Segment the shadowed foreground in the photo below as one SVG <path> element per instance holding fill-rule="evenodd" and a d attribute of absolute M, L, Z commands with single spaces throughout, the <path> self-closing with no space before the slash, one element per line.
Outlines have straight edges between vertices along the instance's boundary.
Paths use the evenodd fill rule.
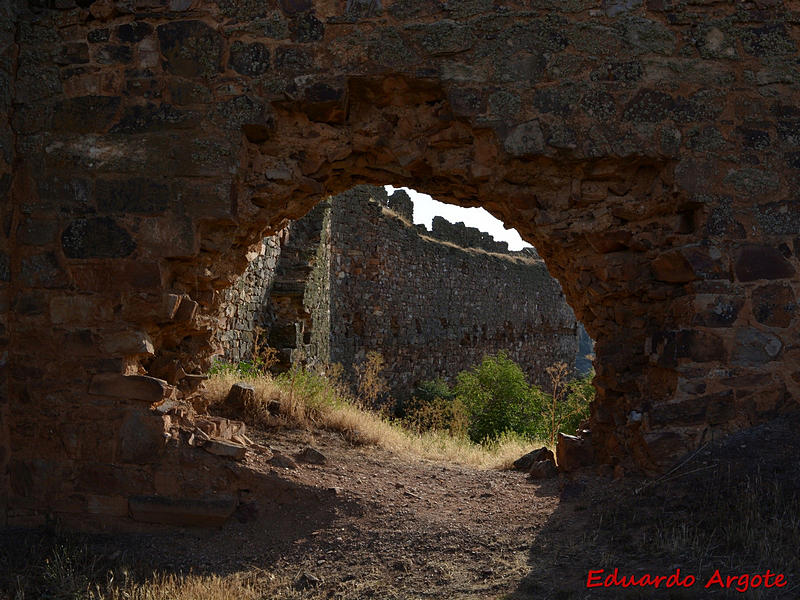
<path fill-rule="evenodd" d="M 0 598 L 125 598 L 178 600 L 236 598 L 448 598 L 570 599 L 591 598 L 692 598 L 740 596 L 739 592 L 702 589 L 717 567 L 727 575 L 770 571 L 786 575 L 787 587 L 749 590 L 747 598 L 796 598 L 800 592 L 800 560 L 795 548 L 800 535 L 800 471 L 796 433 L 799 415 L 740 433 L 690 456 L 677 470 L 657 480 L 614 480 L 585 473 L 574 478 L 532 482 L 522 473 L 481 469 L 397 456 L 371 447 L 353 447 L 334 434 L 285 431 L 252 434 L 286 456 L 311 443 L 328 458 L 324 465 L 300 463 L 293 469 L 275 467 L 255 451 L 248 454 L 248 464 L 286 488 L 292 511 L 280 503 L 255 502 L 221 530 L 108 536 L 66 537 L 54 531 L 12 533 L 3 537 L 0 559 Z M 692 588 L 676 590 L 585 589 L 588 570 L 616 568 L 625 575 L 692 573 L 699 580 Z"/>

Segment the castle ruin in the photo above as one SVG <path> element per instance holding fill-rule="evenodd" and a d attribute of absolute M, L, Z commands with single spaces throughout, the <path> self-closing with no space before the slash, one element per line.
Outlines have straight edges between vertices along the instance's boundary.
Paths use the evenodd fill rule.
<path fill-rule="evenodd" d="M 795 3 L 778 0 L 699 2 L 691 0 L 463 0 L 352 0 L 57 0 L 0 2 L 0 511 L 0 524 L 23 525 L 55 520 L 76 526 L 125 527 L 146 507 L 236 505 L 240 473 L 168 436 L 169 418 L 150 409 L 170 398 L 190 398 L 200 387 L 214 350 L 211 340 L 221 296 L 243 271 L 257 245 L 326 198 L 362 184 L 406 186 L 462 206 L 483 206 L 534 245 L 595 343 L 597 396 L 591 411 L 592 464 L 656 473 L 708 440 L 764 421 L 798 405 L 800 378 L 797 295 L 800 291 L 800 79 L 797 68 L 800 16 Z"/>
<path fill-rule="evenodd" d="M 382 187 L 360 186 L 317 205 L 307 216 L 265 241 L 243 275 L 227 292 L 221 307 L 220 343 L 227 361 L 250 359 L 257 340 L 281 351 L 282 366 L 297 362 L 310 366 L 340 363 L 348 375 L 365 360 L 367 352 L 378 351 L 388 359 L 384 375 L 394 398 L 406 398 L 419 382 L 441 376 L 449 378 L 479 362 L 485 354 L 506 351 L 540 387 L 550 385 L 545 368 L 562 361 L 573 369 L 578 357 L 578 324 L 560 289 L 533 248 L 510 253 L 506 242 L 496 242 L 489 234 L 435 217 L 431 232 L 423 225 L 413 226 L 413 205 L 405 192 L 397 191 L 390 197 Z"/>

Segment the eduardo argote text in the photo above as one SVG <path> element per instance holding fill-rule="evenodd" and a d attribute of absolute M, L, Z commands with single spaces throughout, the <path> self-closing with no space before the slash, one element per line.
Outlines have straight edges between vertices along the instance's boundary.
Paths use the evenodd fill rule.
<path fill-rule="evenodd" d="M 750 589 L 761 588 L 781 588 L 786 586 L 788 582 L 783 574 L 775 573 L 768 569 L 763 573 L 749 573 L 730 575 L 721 573 L 717 570 L 704 582 L 691 574 L 681 574 L 680 568 L 667 575 L 654 575 L 647 573 L 640 575 L 619 575 L 619 569 L 615 568 L 612 572 L 603 569 L 589 570 L 586 583 L 587 588 L 635 587 L 672 588 L 680 587 L 689 588 L 699 583 L 706 589 L 733 589 L 739 592 L 744 592 Z"/>

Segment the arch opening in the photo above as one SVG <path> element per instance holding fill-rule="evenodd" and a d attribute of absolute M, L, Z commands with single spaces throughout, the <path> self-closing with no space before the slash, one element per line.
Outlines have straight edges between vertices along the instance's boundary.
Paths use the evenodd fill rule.
<path fill-rule="evenodd" d="M 483 206 L 537 248 L 591 338 L 596 340 L 595 353 L 599 361 L 595 382 L 598 393 L 592 415 L 592 441 L 598 461 L 656 470 L 694 445 L 705 422 L 677 431 L 668 423 L 642 423 L 639 416 L 674 398 L 681 375 L 675 368 L 673 348 L 665 344 L 662 333 L 671 329 L 672 304 L 686 294 L 682 273 L 654 273 L 651 262 L 662 251 L 655 239 L 667 236 L 691 238 L 703 211 L 687 200 L 674 183 L 674 164 L 668 160 L 647 157 L 575 159 L 568 150 L 544 156 L 531 146 L 535 134 L 523 127 L 500 138 L 496 127 L 476 126 L 454 112 L 442 87 L 432 80 L 387 76 L 350 79 L 344 96 L 346 110 L 332 113 L 328 102 L 277 102 L 269 126 L 254 136 L 246 126 L 240 154 L 241 167 L 233 186 L 234 221 L 209 221 L 202 230 L 198 260 L 171 262 L 169 276 L 174 288 L 201 299 L 202 310 L 214 312 L 219 294 L 244 268 L 244 250 L 310 210 L 323 198 L 362 184 L 408 186 L 461 206 Z M 201 367 L 207 368 L 211 352 L 207 323 L 201 334 L 185 337 L 166 352 L 207 357 Z"/>
<path fill-rule="evenodd" d="M 552 385 L 546 369 L 562 362 L 571 374 L 586 375 L 591 368 L 591 340 L 580 338 L 581 328 L 558 286 L 531 245 L 516 251 L 479 229 L 436 217 L 430 229 L 419 223 L 411 197 L 404 190 L 389 190 L 375 186 L 361 186 L 326 200 L 274 236 L 264 239 L 241 278 L 225 293 L 220 312 L 221 325 L 215 336 L 222 360 L 230 364 L 254 359 L 262 365 L 264 352 L 276 353 L 271 371 L 284 371 L 294 364 L 324 372 L 333 364 L 338 364 L 351 385 L 355 383 L 355 371 L 372 351 L 387 358 L 383 371 L 389 399 L 405 402 L 419 384 L 441 377 L 453 383 L 457 373 L 479 363 L 484 356 L 503 352 L 522 367 L 530 381 L 547 390 Z M 476 224 L 491 226 L 485 213 Z"/>

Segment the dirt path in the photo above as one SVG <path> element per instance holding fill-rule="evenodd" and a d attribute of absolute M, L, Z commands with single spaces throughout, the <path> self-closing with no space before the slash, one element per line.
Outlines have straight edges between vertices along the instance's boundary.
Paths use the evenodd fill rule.
<path fill-rule="evenodd" d="M 235 516 L 222 529 L 90 536 L 82 540 L 96 565 L 131 565 L 135 580 L 147 582 L 154 572 L 228 576 L 236 573 L 253 581 L 260 600 L 338 599 L 557 600 L 669 598 L 673 600 L 743 597 L 732 589 L 705 589 L 703 584 L 717 568 L 727 575 L 763 572 L 784 573 L 790 584 L 784 588 L 748 590 L 747 597 L 753 600 L 797 600 L 800 596 L 800 555 L 796 552 L 800 531 L 800 417 L 797 413 L 731 436 L 701 449 L 667 478 L 646 480 L 628 477 L 620 482 L 592 472 L 535 483 L 519 472 L 484 470 L 405 457 L 371 447 L 354 447 L 335 433 L 283 430 L 250 432 L 250 437 L 273 451 L 248 450 L 245 464 L 254 484 Z M 686 590 L 625 589 L 587 590 L 586 583 L 589 569 L 618 569 L 622 573 L 668 575 L 677 569 L 697 575 L 698 585 Z M 309 445 L 327 457 L 323 465 L 300 462 L 289 469 L 269 461 L 271 455 L 291 457 Z M 23 531 L 18 539 L 10 536 L 0 546 L 15 556 L 31 541 Z M 46 534 L 32 541 L 45 547 L 60 546 L 64 539 Z"/>
<path fill-rule="evenodd" d="M 195 550 L 174 552 L 164 558 L 176 569 L 231 571 L 253 566 L 291 581 L 295 589 L 305 587 L 304 597 L 401 598 L 493 598 L 508 594 L 527 573 L 532 538 L 558 505 L 559 481 L 533 483 L 522 472 L 485 470 L 400 456 L 371 447 L 355 448 L 333 433 L 284 432 L 267 434 L 254 431 L 252 437 L 287 457 L 310 445 L 327 457 L 323 465 L 298 462 L 297 469 L 271 466 L 261 452 L 248 453 L 248 467 L 276 476 L 303 489 L 310 488 L 322 493 L 322 501 L 313 505 L 285 503 L 283 514 L 261 515 L 249 522 L 232 524 L 216 535 L 182 536 L 184 542 L 170 545 Z M 213 543 L 213 556 L 198 558 L 198 540 Z"/>

